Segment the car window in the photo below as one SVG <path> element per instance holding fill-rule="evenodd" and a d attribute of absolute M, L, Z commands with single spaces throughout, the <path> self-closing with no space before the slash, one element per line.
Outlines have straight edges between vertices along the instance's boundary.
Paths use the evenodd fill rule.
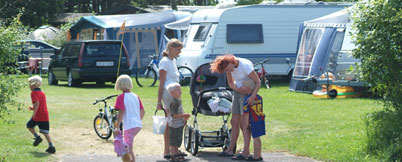
<path fill-rule="evenodd" d="M 62 50 L 61 53 L 63 58 L 64 57 L 69 57 L 69 52 L 71 45 L 66 45 Z"/>
<path fill-rule="evenodd" d="M 78 56 L 80 52 L 81 46 L 83 45 L 79 44 L 75 44 L 71 46 L 70 52 L 70 56 Z"/>
<path fill-rule="evenodd" d="M 120 43 L 110 43 L 106 44 L 102 43 L 90 43 L 85 46 L 85 50 L 84 55 L 87 56 L 117 56 L 119 55 L 121 46 Z M 125 50 L 121 51 L 124 52 L 124 51 Z"/>

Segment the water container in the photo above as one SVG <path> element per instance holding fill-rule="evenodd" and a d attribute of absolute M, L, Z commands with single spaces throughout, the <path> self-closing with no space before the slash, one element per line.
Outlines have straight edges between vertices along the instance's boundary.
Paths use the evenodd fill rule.
<path fill-rule="evenodd" d="M 160 116 L 156 115 L 157 111 L 157 109 L 152 117 L 153 119 L 153 133 L 158 134 L 164 134 L 164 132 L 166 128 L 167 124 L 167 117 L 165 116 Z M 165 113 L 166 114 L 165 110 L 162 109 Z"/>

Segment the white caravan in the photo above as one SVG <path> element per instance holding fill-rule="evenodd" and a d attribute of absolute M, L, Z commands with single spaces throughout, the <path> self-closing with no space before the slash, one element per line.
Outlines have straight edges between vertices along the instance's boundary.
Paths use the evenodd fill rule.
<path fill-rule="evenodd" d="M 254 64 L 270 57 L 271 60 L 266 63 L 265 67 L 270 75 L 282 75 L 291 76 L 295 61 L 297 48 L 299 31 L 299 26 L 305 21 L 320 17 L 346 8 L 349 5 L 330 5 L 317 4 L 313 5 L 258 5 L 246 6 L 222 9 L 206 9 L 195 12 L 192 17 L 189 29 L 186 34 L 184 40 L 184 47 L 177 61 L 178 66 L 188 66 L 194 71 L 199 66 L 205 63 L 211 62 L 216 56 L 228 53 L 231 53 L 238 57 L 249 58 Z"/>

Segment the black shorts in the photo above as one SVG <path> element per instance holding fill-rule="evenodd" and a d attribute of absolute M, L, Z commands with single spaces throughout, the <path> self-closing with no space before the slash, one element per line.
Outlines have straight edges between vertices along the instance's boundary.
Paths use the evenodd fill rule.
<path fill-rule="evenodd" d="M 33 128 L 37 125 L 38 125 L 40 132 L 41 133 L 45 134 L 49 134 L 49 122 L 47 121 L 43 122 L 37 121 L 33 121 L 32 117 L 27 123 L 26 126 L 28 128 Z"/>

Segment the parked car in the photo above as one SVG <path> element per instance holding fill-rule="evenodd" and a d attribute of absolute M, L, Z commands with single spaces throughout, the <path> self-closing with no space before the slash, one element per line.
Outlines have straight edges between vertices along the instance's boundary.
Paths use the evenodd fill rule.
<path fill-rule="evenodd" d="M 15 43 L 15 47 L 19 50 L 20 50 L 20 53 L 23 54 L 29 55 L 30 53 L 29 49 L 35 48 L 52 49 L 57 53 L 60 49 L 60 48 L 47 43 L 39 40 L 20 40 Z"/>
<path fill-rule="evenodd" d="M 117 78 L 117 73 L 130 75 L 131 73 L 128 53 L 124 44 L 118 40 L 92 40 L 90 41 L 75 41 L 66 43 L 56 55 L 52 55 L 48 70 L 48 81 L 49 85 L 57 85 L 59 80 L 68 81 L 68 86 L 75 86 L 80 84 L 83 82 L 95 82 L 100 85 L 102 85 L 106 82 L 115 82 Z M 121 47 L 123 47 L 121 56 L 121 60 L 119 61 Z M 120 69 L 118 70 L 119 62 L 120 64 Z"/>

